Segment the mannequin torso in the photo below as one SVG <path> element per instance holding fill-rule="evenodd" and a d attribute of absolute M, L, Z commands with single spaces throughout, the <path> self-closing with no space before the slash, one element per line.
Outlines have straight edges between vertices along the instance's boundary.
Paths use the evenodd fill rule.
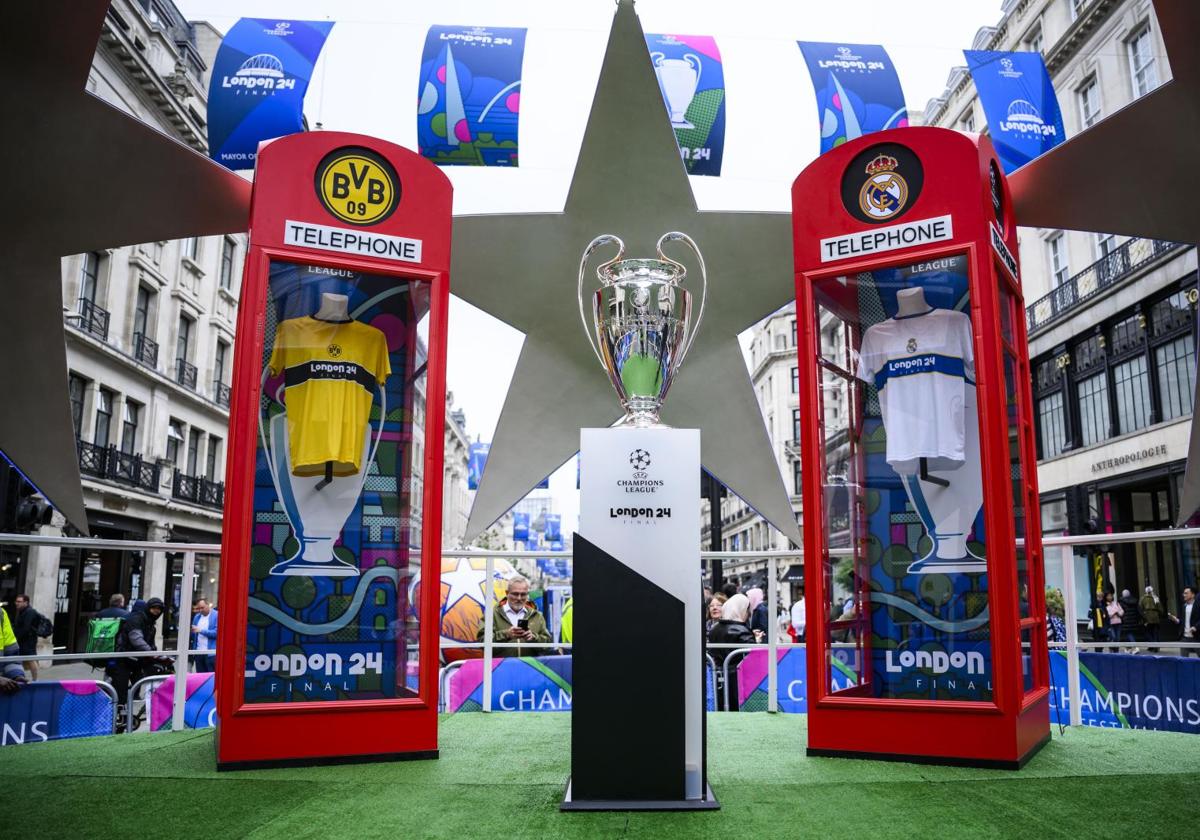
<path fill-rule="evenodd" d="M 317 320 L 335 322 L 345 322 L 351 320 L 348 310 L 348 296 L 334 293 L 322 293 L 320 308 L 313 316 Z"/>

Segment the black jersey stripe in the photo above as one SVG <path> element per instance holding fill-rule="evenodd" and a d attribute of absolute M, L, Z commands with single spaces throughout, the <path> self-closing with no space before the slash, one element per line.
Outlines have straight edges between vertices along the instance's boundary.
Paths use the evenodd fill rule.
<path fill-rule="evenodd" d="M 313 360 L 285 368 L 285 387 L 290 388 L 311 380 L 331 380 L 356 382 L 369 392 L 373 393 L 376 382 L 375 376 L 365 368 L 353 362 L 321 360 Z"/>

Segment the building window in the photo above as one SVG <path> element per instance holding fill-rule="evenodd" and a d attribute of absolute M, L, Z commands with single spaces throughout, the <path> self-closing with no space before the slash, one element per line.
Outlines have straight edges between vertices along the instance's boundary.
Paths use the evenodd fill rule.
<path fill-rule="evenodd" d="M 1100 119 L 1101 112 L 1099 87 L 1096 78 L 1092 75 L 1078 91 L 1079 103 L 1082 128 L 1088 128 Z"/>
<path fill-rule="evenodd" d="M 191 476 L 195 476 L 197 470 L 199 447 L 202 435 L 200 431 L 196 429 L 190 429 L 188 437 L 187 457 L 186 468 L 186 473 Z"/>
<path fill-rule="evenodd" d="M 1115 235 L 1110 233 L 1098 233 L 1094 234 L 1095 240 L 1097 259 L 1102 259 L 1106 257 L 1116 249 L 1117 245 Z"/>
<path fill-rule="evenodd" d="M 1158 86 L 1158 79 L 1155 56 L 1153 50 L 1153 41 L 1151 29 L 1147 26 L 1127 42 L 1134 97 L 1141 97 Z"/>
<path fill-rule="evenodd" d="M 233 275 L 234 271 L 235 243 L 231 238 L 224 238 L 222 241 L 222 249 L 219 280 L 220 288 L 228 290 L 232 288 Z"/>
<path fill-rule="evenodd" d="M 1062 393 L 1059 392 L 1038 400 L 1038 415 L 1041 438 L 1042 458 L 1052 458 L 1062 453 L 1066 446 L 1066 433 L 1064 403 Z"/>
<path fill-rule="evenodd" d="M 144 286 L 139 286 L 136 296 L 135 305 L 133 329 L 134 336 L 148 337 L 148 323 L 152 292 Z"/>
<path fill-rule="evenodd" d="M 1162 403 L 1163 420 L 1169 420 L 1191 413 L 1193 406 L 1193 400 L 1196 364 L 1193 337 L 1189 334 L 1176 339 L 1161 346 L 1155 352 L 1155 362 Z"/>
<path fill-rule="evenodd" d="M 796 319 L 792 319 L 790 323 L 791 342 L 791 346 L 796 347 L 798 343 L 797 340 L 797 323 Z"/>
<path fill-rule="evenodd" d="M 135 452 L 137 432 L 140 418 L 141 405 L 127 399 L 124 406 L 124 413 L 121 434 L 120 451 L 130 456 Z"/>
<path fill-rule="evenodd" d="M 798 367 L 792 367 L 791 370 L 790 389 L 792 394 L 798 394 Z"/>
<path fill-rule="evenodd" d="M 206 456 L 206 478 L 210 481 L 215 481 L 216 470 L 217 466 L 217 458 L 220 441 L 218 437 L 210 435 L 208 441 L 208 446 Z"/>
<path fill-rule="evenodd" d="M 101 255 L 95 252 L 84 253 L 81 269 L 79 300 L 95 304 L 97 291 L 99 270 Z"/>
<path fill-rule="evenodd" d="M 1117 407 L 1118 433 L 1125 434 L 1147 426 L 1150 421 L 1150 392 L 1145 355 L 1139 355 L 1129 360 L 1113 367 L 1114 383 Z"/>
<path fill-rule="evenodd" d="M 181 241 L 182 256 L 196 262 L 198 258 L 199 250 L 199 237 L 189 237 Z"/>
<path fill-rule="evenodd" d="M 86 380 L 74 373 L 70 373 L 68 381 L 69 395 L 74 432 L 77 440 L 81 435 L 86 384 Z"/>
<path fill-rule="evenodd" d="M 975 119 L 973 110 L 968 110 L 963 117 L 961 121 L 961 130 L 968 133 L 975 133 Z"/>
<path fill-rule="evenodd" d="M 1075 21 L 1078 17 L 1080 13 L 1090 0 L 1068 0 L 1070 15 L 1072 21 Z"/>
<path fill-rule="evenodd" d="M 800 433 L 801 413 L 799 409 L 793 409 L 792 414 L 792 441 L 799 441 Z"/>
<path fill-rule="evenodd" d="M 1082 445 L 1086 447 L 1107 440 L 1110 423 L 1106 375 L 1101 373 L 1078 382 L 1078 396 Z"/>
<path fill-rule="evenodd" d="M 1043 41 L 1043 34 L 1040 26 L 1038 26 L 1027 35 L 1024 41 L 1024 45 L 1026 50 L 1039 53 L 1042 51 Z"/>
<path fill-rule="evenodd" d="M 181 315 L 179 321 L 179 325 L 177 337 L 176 360 L 188 361 L 191 342 L 192 331 L 194 324 L 194 320 L 187 316 Z"/>
<path fill-rule="evenodd" d="M 1060 233 L 1047 241 L 1052 279 L 1052 288 L 1056 288 L 1065 283 L 1069 275 L 1069 268 L 1064 234 Z"/>
<path fill-rule="evenodd" d="M 166 460 L 169 461 L 172 467 L 178 467 L 179 450 L 184 440 L 181 423 L 172 418 L 169 422 L 167 439 L 166 454 Z"/>
<path fill-rule="evenodd" d="M 113 392 L 102 388 L 97 393 L 96 424 L 93 442 L 98 446 L 105 447 L 109 444 L 112 413 Z"/>
<path fill-rule="evenodd" d="M 225 341 L 217 340 L 214 362 L 213 377 L 214 384 L 223 384 L 225 379 L 225 371 L 228 347 L 229 346 Z"/>
<path fill-rule="evenodd" d="M 798 496 L 802 494 L 802 472 L 800 459 L 793 462 L 793 495 Z"/>

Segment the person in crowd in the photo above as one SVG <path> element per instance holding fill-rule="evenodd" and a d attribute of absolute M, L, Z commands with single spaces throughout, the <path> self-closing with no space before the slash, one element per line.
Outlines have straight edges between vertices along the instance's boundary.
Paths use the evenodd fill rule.
<path fill-rule="evenodd" d="M 797 600 L 792 604 L 790 615 L 792 629 L 796 641 L 801 643 L 805 641 L 806 617 L 805 596 L 803 587 L 800 587 Z"/>
<path fill-rule="evenodd" d="M 749 625 L 757 640 L 761 642 L 765 640 L 769 631 L 769 619 L 767 606 L 764 601 L 765 595 L 762 589 L 757 586 L 748 590 L 746 594 L 749 602 L 751 616 Z"/>
<path fill-rule="evenodd" d="M 1139 599 L 1138 606 L 1145 630 L 1147 641 L 1156 642 L 1160 641 L 1161 623 L 1164 616 L 1164 610 L 1160 598 L 1154 591 L 1153 586 L 1149 585 L 1145 587 L 1143 596 Z M 1148 650 L 1153 653 L 1158 651 L 1158 647 L 1149 647 Z"/>
<path fill-rule="evenodd" d="M 130 615 L 129 611 L 125 609 L 125 597 L 120 593 L 114 593 L 109 600 L 109 606 L 95 614 L 97 618 L 126 618 Z"/>
<path fill-rule="evenodd" d="M 10 694 L 20 689 L 25 683 L 25 672 L 20 663 L 16 662 L 0 663 L 0 693 Z M 0 657 L 12 657 L 19 656 L 19 647 L 14 629 L 6 610 L 0 607 Z"/>
<path fill-rule="evenodd" d="M 1063 613 L 1063 600 L 1061 591 L 1053 590 L 1057 597 L 1049 597 L 1050 593 L 1048 588 L 1048 596 L 1046 600 L 1047 616 L 1047 640 L 1051 643 L 1057 643 L 1066 642 L 1067 636 Z"/>
<path fill-rule="evenodd" d="M 43 618 L 42 614 L 31 606 L 29 596 L 25 594 L 18 594 L 14 600 L 16 611 L 16 619 L 14 623 L 14 629 L 17 639 L 20 656 L 29 656 L 36 655 L 38 638 L 37 628 Z M 28 660 L 20 664 L 29 672 L 29 681 L 36 681 L 38 677 L 38 664 L 36 660 Z"/>
<path fill-rule="evenodd" d="M 215 647 L 217 635 L 218 612 L 207 599 L 202 598 L 198 600 L 191 624 L 191 648 L 206 652 L 201 654 L 194 655 L 192 659 L 196 672 L 212 672 L 215 668 Z"/>
<path fill-rule="evenodd" d="M 160 598 L 154 597 L 144 603 L 144 607 L 140 609 L 135 608 L 128 617 L 123 620 L 121 628 L 117 636 L 116 652 L 139 651 L 156 651 L 156 623 L 166 607 Z M 114 660 L 114 664 L 111 668 L 112 684 L 118 695 L 118 705 L 125 706 L 127 702 L 129 686 L 140 678 L 146 664 L 143 658 L 120 657 Z"/>
<path fill-rule="evenodd" d="M 1110 621 L 1106 606 L 1106 599 L 1104 594 L 1097 594 L 1093 602 L 1091 612 L 1091 625 L 1093 641 L 1098 642 L 1110 641 Z"/>
<path fill-rule="evenodd" d="M 711 632 L 713 627 L 721 619 L 723 603 L 719 598 L 714 596 L 710 598 L 706 606 L 705 634 L 707 638 Z"/>
<path fill-rule="evenodd" d="M 1104 599 L 1104 608 L 1108 617 L 1108 639 L 1113 642 L 1120 642 L 1122 638 L 1122 626 L 1124 611 L 1113 592 L 1106 592 Z M 1120 647 L 1112 647 L 1111 652 L 1120 652 Z"/>
<path fill-rule="evenodd" d="M 1169 618 L 1175 623 L 1179 625 L 1180 640 L 1184 642 L 1200 642 L 1200 604 L 1196 604 L 1195 587 L 1188 586 L 1183 589 L 1183 602 L 1180 616 L 1169 614 Z M 1190 648 L 1183 648 L 1181 652 L 1183 656 L 1195 656 L 1200 657 L 1200 649 Z"/>
<path fill-rule="evenodd" d="M 723 604 L 721 616 L 709 633 L 708 641 L 712 644 L 729 644 L 741 647 L 755 644 L 758 640 L 749 627 L 750 615 L 749 598 L 745 595 L 736 593 Z M 730 711 L 738 709 L 736 664 L 738 660 L 731 660 L 728 675 L 729 684 L 725 686 L 725 695 L 728 699 Z M 733 648 L 709 648 L 709 654 L 713 657 L 718 673 L 724 673 L 724 666 Z"/>
<path fill-rule="evenodd" d="M 1121 637 L 1124 642 L 1137 642 L 1137 631 L 1142 623 L 1138 602 L 1129 589 L 1123 589 L 1118 601 L 1124 611 L 1121 628 L 1122 633 Z M 1133 648 L 1132 652 L 1136 653 L 1138 648 Z"/>
<path fill-rule="evenodd" d="M 726 601 L 738 593 L 738 585 L 736 579 L 731 578 L 725 582 L 721 588 L 721 593 L 725 595 Z"/>
<path fill-rule="evenodd" d="M 493 613 L 492 639 L 494 643 L 516 643 L 516 648 L 501 648 L 496 651 L 496 656 L 535 656 L 546 651 L 536 648 L 527 648 L 522 652 L 521 643 L 549 643 L 551 639 L 544 617 L 529 600 L 529 582 L 525 577 L 518 576 L 509 580 L 505 599 L 499 603 Z M 477 633 L 477 640 L 483 641 L 485 628 L 482 621 Z"/>

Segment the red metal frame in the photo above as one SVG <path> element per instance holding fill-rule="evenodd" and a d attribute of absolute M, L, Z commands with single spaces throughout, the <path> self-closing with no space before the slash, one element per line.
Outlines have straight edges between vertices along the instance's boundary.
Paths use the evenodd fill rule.
<path fill-rule="evenodd" d="M 335 132 L 297 134 L 268 144 L 260 150 L 251 210 L 251 239 L 241 292 L 233 375 L 219 601 L 222 620 L 217 672 L 217 766 L 240 767 L 286 762 L 312 762 L 372 757 L 435 756 L 437 748 L 437 681 L 439 632 L 441 495 L 452 192 L 448 179 L 436 166 L 407 149 L 374 138 Z M 253 494 L 267 285 L 271 260 L 347 269 L 429 283 L 430 292 L 421 557 L 418 697 L 389 700 L 272 703 L 244 703 L 244 678 Z M 348 146 L 371 149 L 392 163 L 402 187 L 399 203 L 390 217 L 371 227 L 353 228 L 326 211 L 316 196 L 313 172 L 329 151 Z M 289 220 L 422 240 L 422 260 L 411 264 L 283 244 L 283 224 Z"/>
<path fill-rule="evenodd" d="M 992 204 L 988 165 L 1000 166 L 988 139 L 937 128 L 910 128 L 876 133 L 843 145 L 819 158 L 794 181 L 793 195 L 801 414 L 817 421 L 802 424 L 803 496 L 805 511 L 813 511 L 804 528 L 806 563 L 820 563 L 821 574 L 809 574 L 808 605 L 809 753 L 853 755 L 1014 767 L 1019 765 L 1049 738 L 1044 589 L 1027 343 L 1019 282 L 1002 267 L 990 238 L 995 223 L 1010 254 L 1017 256 L 1016 229 L 1007 184 L 1000 176 L 1004 206 L 998 218 Z M 829 542 L 822 523 L 824 462 L 817 311 L 813 285 L 820 280 L 964 253 L 968 263 L 971 319 L 974 337 L 987 553 L 989 616 L 992 657 L 992 701 L 969 701 L 895 699 L 860 696 L 862 691 L 829 692 L 826 563 Z M 897 143 L 911 149 L 923 163 L 924 187 L 889 224 L 903 224 L 950 214 L 954 237 L 931 245 L 900 248 L 865 258 L 821 262 L 820 240 L 877 228 L 854 217 L 844 208 L 840 186 L 848 166 L 860 153 L 882 143 Z M 1003 353 L 1015 356 L 1018 443 L 1023 472 L 1030 618 L 1020 620 Z M 1032 691 L 1024 691 L 1019 630 L 1031 628 Z M 1006 289 L 1014 343 L 1002 341 L 1000 285 Z"/>

